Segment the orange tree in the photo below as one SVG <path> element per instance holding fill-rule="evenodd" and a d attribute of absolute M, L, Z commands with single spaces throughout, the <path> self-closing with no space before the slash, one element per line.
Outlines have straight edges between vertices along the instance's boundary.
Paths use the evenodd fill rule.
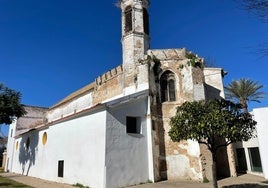
<path fill-rule="evenodd" d="M 212 155 L 213 161 L 212 165 L 213 183 L 213 187 L 216 188 L 218 187 L 217 183 L 216 174 L 216 153 L 219 148 L 224 147 L 234 142 L 241 141 L 246 141 L 250 139 L 254 134 L 255 127 L 256 123 L 252 118 L 250 114 L 241 110 L 241 104 L 235 104 L 230 101 L 222 99 L 213 99 L 215 100 L 186 102 L 181 105 L 177 107 L 177 112 L 175 116 L 171 118 L 170 123 L 171 128 L 169 132 L 169 135 L 174 142 L 178 142 L 182 140 L 186 140 L 188 139 L 195 140 L 201 144 L 205 144 Z M 225 138 L 225 143 L 217 143 L 218 138 Z"/>

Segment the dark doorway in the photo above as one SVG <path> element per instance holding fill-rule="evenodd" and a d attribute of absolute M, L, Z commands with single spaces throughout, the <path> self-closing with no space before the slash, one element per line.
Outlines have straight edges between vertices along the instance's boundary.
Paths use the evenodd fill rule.
<path fill-rule="evenodd" d="M 58 163 L 58 177 L 63 177 L 63 176 L 64 172 L 63 174 L 64 170 L 64 161 L 63 160 L 59 160 Z"/>
<path fill-rule="evenodd" d="M 247 169 L 247 165 L 246 161 L 245 152 L 244 148 L 238 148 L 236 149 L 237 157 L 237 161 L 238 167 L 237 171 L 240 173 L 246 173 Z"/>

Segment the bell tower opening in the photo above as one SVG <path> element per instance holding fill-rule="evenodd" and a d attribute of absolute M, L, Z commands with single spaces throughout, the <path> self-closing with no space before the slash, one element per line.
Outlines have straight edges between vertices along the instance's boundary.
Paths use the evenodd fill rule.
<path fill-rule="evenodd" d="M 147 9 L 143 8 L 143 17 L 144 29 L 144 33 L 148 35 L 149 35 L 149 15 Z"/>
<path fill-rule="evenodd" d="M 133 7 L 130 6 L 126 7 L 124 14 L 125 18 L 125 23 L 124 32 L 127 33 L 132 31 L 132 8 Z"/>
<path fill-rule="evenodd" d="M 137 91 L 141 83 L 146 82 L 140 78 L 139 74 L 143 74 L 138 70 L 140 68 L 138 62 L 143 59 L 149 48 L 149 40 L 150 42 L 149 33 L 149 15 L 147 10 L 149 6 L 149 0 L 120 0 L 121 15 L 122 25 L 121 24 L 122 32 L 122 40 L 121 38 L 122 46 L 123 69 L 124 73 L 124 93 L 127 94 Z"/>
<path fill-rule="evenodd" d="M 120 6 L 122 14 L 122 37 L 123 61 L 123 65 L 128 65 L 132 64 L 134 65 L 138 60 L 144 56 L 149 48 L 149 13 L 148 15 L 149 0 L 120 0 Z"/>

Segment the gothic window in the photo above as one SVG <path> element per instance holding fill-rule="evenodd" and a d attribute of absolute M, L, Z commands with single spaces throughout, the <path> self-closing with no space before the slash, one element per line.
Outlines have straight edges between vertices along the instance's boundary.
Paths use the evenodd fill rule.
<path fill-rule="evenodd" d="M 148 34 L 149 36 L 149 13 L 148 15 L 147 9 L 143 8 L 143 16 L 144 30 L 145 34 Z"/>
<path fill-rule="evenodd" d="M 132 8 L 133 7 L 129 6 L 127 7 L 126 8 L 124 13 L 125 15 L 125 29 L 124 27 L 125 33 L 132 31 Z"/>
<path fill-rule="evenodd" d="M 161 94 L 161 102 L 171 101 L 175 101 L 176 100 L 175 89 L 175 79 L 174 75 L 171 71 L 167 71 L 161 76 L 160 80 Z"/>

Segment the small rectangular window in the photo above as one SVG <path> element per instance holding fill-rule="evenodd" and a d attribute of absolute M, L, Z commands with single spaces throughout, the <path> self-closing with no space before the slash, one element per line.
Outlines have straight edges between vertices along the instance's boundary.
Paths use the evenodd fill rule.
<path fill-rule="evenodd" d="M 63 174 L 64 170 L 64 160 L 59 160 L 58 163 L 58 177 L 63 177 L 63 176 L 64 172 Z"/>
<path fill-rule="evenodd" d="M 130 116 L 126 117 L 126 132 L 129 133 L 137 134 L 141 134 L 141 123 L 140 118 L 136 117 L 128 117 Z"/>

